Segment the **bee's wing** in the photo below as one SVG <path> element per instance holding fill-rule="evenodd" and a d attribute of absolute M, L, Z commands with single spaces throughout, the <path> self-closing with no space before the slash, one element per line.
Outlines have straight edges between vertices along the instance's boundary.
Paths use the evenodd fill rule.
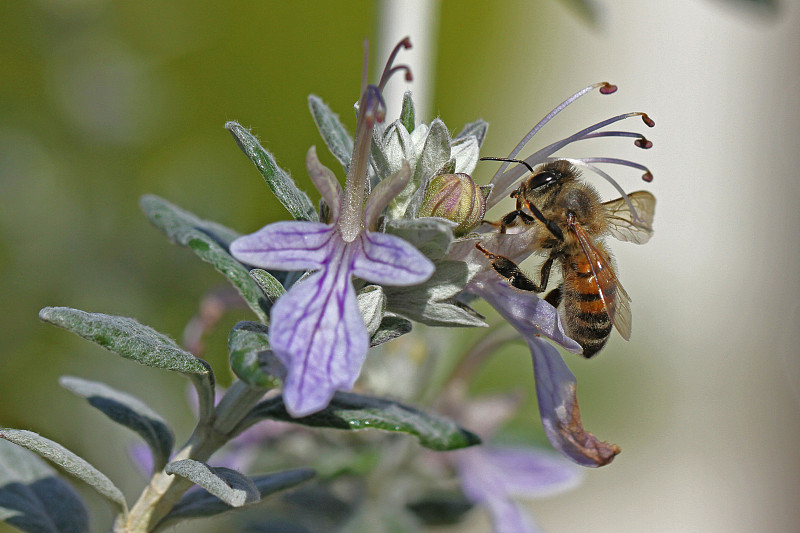
<path fill-rule="evenodd" d="M 652 194 L 646 191 L 637 191 L 628 195 L 630 205 L 623 196 L 603 204 L 606 210 L 606 220 L 610 235 L 620 240 L 640 244 L 647 242 L 653 234 L 652 224 L 654 216 L 655 198 Z M 631 209 L 631 205 L 636 214 Z"/>
<path fill-rule="evenodd" d="M 614 326 L 625 340 L 629 340 L 631 335 L 631 317 L 630 298 L 620 283 L 605 252 L 597 246 L 581 225 L 573 221 L 568 225 L 575 233 L 588 260 L 599 290 L 600 297 Z"/>

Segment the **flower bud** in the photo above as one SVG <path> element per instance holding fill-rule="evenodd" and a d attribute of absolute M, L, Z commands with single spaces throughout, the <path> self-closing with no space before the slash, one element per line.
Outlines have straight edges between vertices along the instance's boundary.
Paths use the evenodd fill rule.
<path fill-rule="evenodd" d="M 456 173 L 454 174 L 441 174 L 434 177 L 427 186 L 419 215 L 444 218 L 457 223 L 458 225 L 453 232 L 456 237 L 464 236 L 480 224 L 483 219 L 486 209 L 486 198 L 489 189 L 482 187 L 478 187 L 470 176 L 464 173 Z"/>

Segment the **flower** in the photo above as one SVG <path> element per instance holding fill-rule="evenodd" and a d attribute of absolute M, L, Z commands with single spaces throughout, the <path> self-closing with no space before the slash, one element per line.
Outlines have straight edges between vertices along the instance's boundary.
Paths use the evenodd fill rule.
<path fill-rule="evenodd" d="M 318 161 L 314 147 L 308 151 L 307 165 L 310 176 L 330 211 L 330 223 L 293 221 L 270 224 L 253 234 L 239 238 L 231 244 L 231 252 L 238 260 L 264 268 L 284 270 L 314 270 L 313 274 L 295 285 L 274 304 L 271 313 L 269 335 L 271 348 L 287 370 L 283 393 L 286 409 L 295 417 L 305 416 L 325 408 L 336 390 L 352 388 L 358 376 L 369 346 L 369 336 L 358 306 L 352 280 L 354 276 L 374 284 L 400 286 L 418 284 L 428 279 L 435 271 L 432 262 L 410 244 L 398 237 L 377 231 L 378 216 L 393 198 L 404 189 L 412 175 L 406 162 L 393 174 L 380 182 L 367 197 L 370 147 L 375 126 L 383 120 L 385 111 L 381 91 L 392 74 L 407 67 L 391 67 L 399 48 L 410 48 L 410 42 L 406 38 L 394 49 L 379 84 L 364 87 L 359 101 L 355 142 L 343 192 L 332 171 Z"/>
<path fill-rule="evenodd" d="M 597 467 L 610 463 L 620 451 L 618 446 L 601 441 L 583 428 L 576 395 L 576 380 L 555 348 L 540 337 L 546 337 L 571 352 L 580 353 L 582 349 L 575 341 L 566 336 L 555 308 L 532 292 L 517 289 L 493 271 L 483 252 L 475 249 L 474 239 L 466 239 L 450 250 L 447 258 L 482 264 L 481 270 L 469 282 L 466 291 L 482 297 L 522 334 L 529 346 L 532 355 L 540 414 L 547 436 L 552 445 L 565 456 L 583 466 Z M 639 133 L 628 131 L 605 131 L 601 128 L 631 117 L 640 116 L 648 127 L 655 124 L 646 114 L 637 112 L 618 115 L 595 124 L 539 150 L 523 160 L 531 167 L 554 160 L 551 156 L 557 151 L 573 142 L 600 137 L 634 137 L 636 147 L 647 149 L 653 144 Z M 536 232 L 545 230 L 543 225 L 536 224 L 518 233 L 489 233 L 481 235 L 479 239 L 483 247 L 519 263 L 532 253 L 531 244 L 537 242 Z M 509 163 L 505 161 L 490 182 L 493 189 L 487 201 L 487 207 L 493 206 L 511 190 L 526 171 L 526 166 L 520 165 L 505 171 Z M 543 126 L 577 99 L 596 88 L 603 94 L 615 93 L 616 87 L 607 83 L 598 83 L 585 88 L 571 96 L 547 115 L 528 133 L 507 158 L 513 159 Z M 584 158 L 580 159 L 566 159 L 574 165 L 585 168 L 605 178 L 627 199 L 625 192 L 608 174 L 596 167 L 594 163 L 609 163 L 637 168 L 644 171 L 643 180 L 652 181 L 652 175 L 646 167 L 630 161 L 612 158 Z M 647 221 L 641 219 L 631 205 L 634 221 L 646 225 Z"/>
<path fill-rule="evenodd" d="M 533 533 L 539 531 L 531 518 L 514 501 L 518 498 L 533 499 L 557 494 L 570 490 L 579 484 L 582 478 L 580 470 L 573 464 L 551 452 L 530 448 L 487 446 L 475 446 L 456 452 L 456 465 L 463 493 L 471 502 L 487 509 L 491 516 L 494 532 L 499 533 Z"/>

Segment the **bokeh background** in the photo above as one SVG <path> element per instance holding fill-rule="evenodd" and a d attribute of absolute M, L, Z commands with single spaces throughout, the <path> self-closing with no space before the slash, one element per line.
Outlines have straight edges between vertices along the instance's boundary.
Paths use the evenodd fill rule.
<path fill-rule="evenodd" d="M 307 111 L 306 95 L 317 93 L 353 128 L 352 106 L 358 95 L 363 38 L 380 48 L 406 31 L 417 44 L 420 105 L 426 122 L 438 115 L 454 130 L 479 117 L 491 123 L 483 154 L 504 156 L 540 117 L 570 93 L 595 81 L 610 80 L 621 87 L 615 96 L 590 95 L 568 110 L 542 134 L 545 143 L 616 113 L 643 109 L 656 120 L 653 149 L 645 153 L 620 140 L 585 145 L 576 155 L 634 157 L 654 170 L 652 190 L 658 199 L 655 237 L 645 246 L 613 245 L 623 283 L 633 298 L 634 334 L 629 344 L 615 336 L 601 356 L 589 362 L 573 357 L 568 360 L 579 381 L 579 397 L 586 427 L 624 449 L 612 465 L 589 473 L 576 491 L 529 505 L 548 531 L 669 532 L 797 532 L 800 488 L 800 388 L 798 246 L 800 170 L 800 5 L 712 0 L 653 2 L 597 0 L 588 12 L 580 2 L 539 1 L 379 2 L 167 2 L 34 0 L 0 5 L 0 425 L 35 430 L 88 458 L 134 495 L 142 483 L 124 456 L 129 436 L 56 385 L 59 374 L 102 380 L 142 396 L 185 434 L 191 423 L 183 379 L 121 361 L 75 337 L 37 321 L 41 306 L 60 305 L 133 317 L 179 339 L 201 296 L 223 280 L 188 251 L 172 246 L 140 215 L 138 197 L 153 192 L 199 215 L 247 232 L 286 215 L 222 126 L 229 119 L 250 127 L 308 191 L 303 161 L 309 144 L 322 144 Z M 480 378 L 483 390 L 532 389 L 529 354 L 521 343 L 495 356 Z M 245 311 L 228 316 L 209 342 L 207 358 L 220 370 L 225 365 L 224 330 L 247 315 Z M 512 427 L 517 435 L 542 440 L 532 406 Z M 642 186 L 637 172 L 621 170 L 614 174 L 627 190 Z M 479 165 L 476 181 L 487 181 L 496 165 Z M 86 495 L 100 517 L 111 517 L 94 495 Z M 476 531 L 485 530 L 485 518 L 471 514 Z"/>

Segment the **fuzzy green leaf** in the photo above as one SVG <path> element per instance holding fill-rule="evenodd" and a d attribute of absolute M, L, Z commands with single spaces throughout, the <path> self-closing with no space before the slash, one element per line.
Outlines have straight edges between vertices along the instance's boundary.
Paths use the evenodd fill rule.
<path fill-rule="evenodd" d="M 463 139 L 470 136 L 474 136 L 478 142 L 478 146 L 481 147 L 485 139 L 489 126 L 488 122 L 481 119 L 479 119 L 474 122 L 467 124 L 454 138 L 454 140 Z"/>
<path fill-rule="evenodd" d="M 266 295 L 270 302 L 274 304 L 275 301 L 286 292 L 286 290 L 279 280 L 266 270 L 255 268 L 249 272 L 250 277 L 255 281 Z"/>
<path fill-rule="evenodd" d="M 268 389 L 279 387 L 285 370 L 275 357 L 270 349 L 267 326 L 253 322 L 238 322 L 229 334 L 228 343 L 231 367 L 235 374 L 250 386 Z"/>
<path fill-rule="evenodd" d="M 171 462 L 165 469 L 165 473 L 177 475 L 195 483 L 228 505 L 234 507 L 239 507 L 259 500 L 260 494 L 258 489 L 250 478 L 232 469 L 221 467 L 212 467 L 202 462 L 188 459 Z"/>
<path fill-rule="evenodd" d="M 112 483 L 110 479 L 86 461 L 57 443 L 30 431 L 5 428 L 0 428 L 0 437 L 34 452 L 55 464 L 67 473 L 86 483 L 101 495 L 118 507 L 123 513 L 127 513 L 127 505 L 121 491 Z"/>
<path fill-rule="evenodd" d="M 214 387 L 214 376 L 209 364 L 181 348 L 170 338 L 131 318 L 94 313 L 63 307 L 49 307 L 41 310 L 39 314 L 40 319 L 66 329 L 111 351 L 125 358 L 147 366 L 179 372 L 190 378 L 198 391 L 201 419 L 208 417 L 213 407 Z"/>
<path fill-rule="evenodd" d="M 174 445 L 174 434 L 162 417 L 137 398 L 102 383 L 69 376 L 62 376 L 58 381 L 63 387 L 88 400 L 89 404 L 98 409 L 110 419 L 130 429 L 140 435 L 150 448 L 153 456 L 154 471 L 161 470 L 168 461 Z"/>
<path fill-rule="evenodd" d="M 299 189 L 289 174 L 278 166 L 271 154 L 261 146 L 257 138 L 246 129 L 236 122 L 230 121 L 225 124 L 225 128 L 230 131 L 239 147 L 257 168 L 276 197 L 296 220 L 318 221 L 318 217 L 313 205 L 307 195 Z"/>
<path fill-rule="evenodd" d="M 348 170 L 354 147 L 354 141 L 344 127 L 336 114 L 318 97 L 314 95 L 309 95 L 308 100 L 309 107 L 313 118 L 325 143 L 330 151 L 342 165 L 345 171 Z"/>
<path fill-rule="evenodd" d="M 0 439 L 0 520 L 28 533 L 88 533 L 90 529 L 88 512 L 80 495 L 45 462 L 36 455 L 15 444 Z"/>
<path fill-rule="evenodd" d="M 172 242 L 188 247 L 204 261 L 209 263 L 229 280 L 261 321 L 267 323 L 271 304 L 258 284 L 250 277 L 249 270 L 230 255 L 228 248 L 231 242 L 240 235 L 219 224 L 203 220 L 157 196 L 145 194 L 140 201 L 142 209 L 153 224 L 164 232 Z"/>
<path fill-rule="evenodd" d="M 159 529 L 185 519 L 217 515 L 235 509 L 217 497 L 204 490 L 193 490 L 184 495 L 165 518 L 158 524 Z M 266 475 L 255 476 L 251 478 L 259 492 L 261 500 L 274 493 L 291 488 L 308 480 L 315 476 L 315 471 L 305 468 L 288 470 Z"/>
<path fill-rule="evenodd" d="M 315 427 L 323 427 L 347 430 L 372 429 L 406 433 L 416 436 L 422 445 L 433 450 L 441 451 L 457 449 L 477 444 L 481 441 L 476 435 L 460 427 L 450 419 L 426 413 L 415 408 L 385 399 L 341 392 L 337 392 L 328 406 L 321 411 L 305 417 L 293 418 L 286 410 L 281 397 L 272 398 L 259 403 L 243 421 L 242 426 L 247 427 L 262 419 L 272 419 Z"/>

